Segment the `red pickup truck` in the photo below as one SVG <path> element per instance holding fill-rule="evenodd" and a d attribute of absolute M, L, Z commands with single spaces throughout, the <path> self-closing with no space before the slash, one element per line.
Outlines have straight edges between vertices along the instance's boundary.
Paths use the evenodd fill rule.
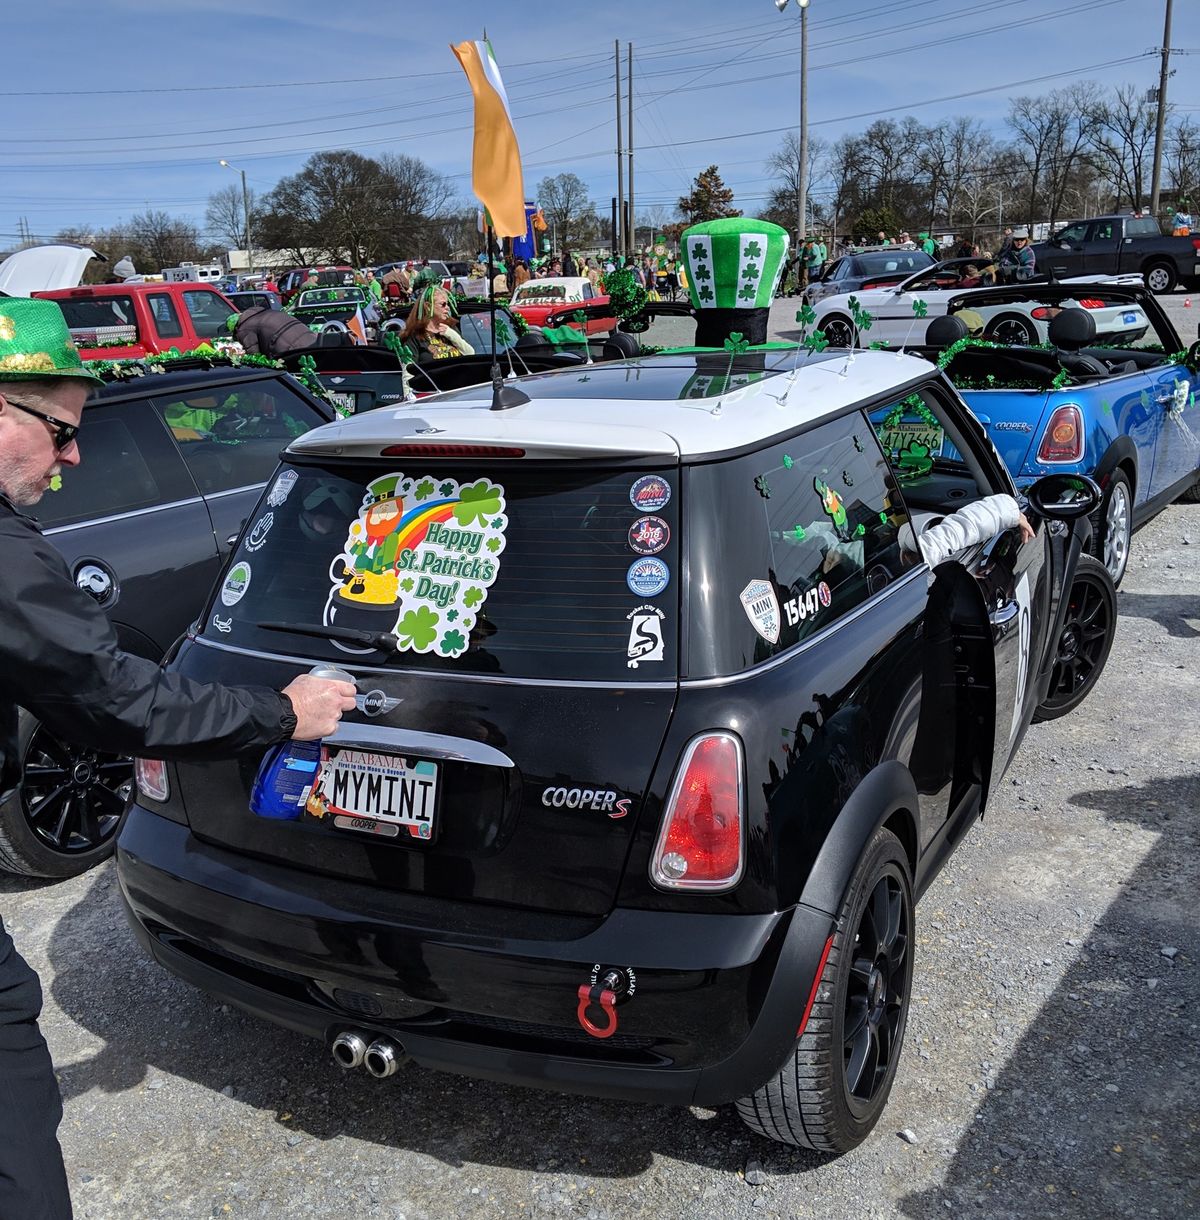
<path fill-rule="evenodd" d="M 32 293 L 33 296 L 55 300 L 63 311 L 70 332 L 83 359 L 131 359 L 175 349 L 187 352 L 228 334 L 225 321 L 238 310 L 226 297 L 205 284 L 153 282 L 97 285 Z"/>

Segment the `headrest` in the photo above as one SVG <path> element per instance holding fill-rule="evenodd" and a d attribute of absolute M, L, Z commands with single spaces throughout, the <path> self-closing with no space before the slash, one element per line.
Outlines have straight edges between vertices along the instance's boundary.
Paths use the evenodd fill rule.
<path fill-rule="evenodd" d="M 926 344 L 931 346 L 948 347 L 969 335 L 969 330 L 966 323 L 959 317 L 955 315 L 942 315 L 932 319 L 928 325 L 926 336 Z"/>
<path fill-rule="evenodd" d="M 1066 350 L 1077 350 L 1093 343 L 1097 332 L 1095 318 L 1090 312 L 1081 308 L 1067 308 L 1058 313 L 1049 323 L 1049 341 L 1053 346 Z"/>

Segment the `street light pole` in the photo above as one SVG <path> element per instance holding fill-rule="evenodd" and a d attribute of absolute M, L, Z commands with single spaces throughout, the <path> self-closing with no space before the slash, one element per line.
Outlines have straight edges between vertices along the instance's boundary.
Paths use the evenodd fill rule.
<path fill-rule="evenodd" d="M 1156 127 L 1152 168 L 1152 185 L 1150 207 L 1151 215 L 1157 220 L 1160 202 L 1161 168 L 1165 126 L 1167 85 L 1170 74 L 1169 67 L 1172 11 L 1172 0 L 1166 0 L 1163 42 L 1161 50 L 1161 66 L 1157 105 Z"/>
<path fill-rule="evenodd" d="M 244 225 L 248 270 L 248 274 L 254 274 L 254 264 L 250 224 L 250 213 L 246 173 L 244 169 L 237 171 L 241 174 L 242 195 L 244 218 Z M 221 158 L 220 165 L 227 168 L 237 169 L 225 160 Z"/>
<path fill-rule="evenodd" d="M 807 234 L 808 151 L 807 75 L 808 39 L 808 8 L 810 0 L 795 0 L 800 12 L 801 39 L 800 62 L 799 158 L 798 189 L 798 245 L 803 242 Z M 774 0 L 775 6 L 779 12 L 784 12 L 789 0 Z"/>

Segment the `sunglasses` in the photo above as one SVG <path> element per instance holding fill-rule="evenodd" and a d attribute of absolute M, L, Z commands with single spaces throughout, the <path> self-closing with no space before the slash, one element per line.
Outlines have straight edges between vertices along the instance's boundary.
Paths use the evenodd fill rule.
<path fill-rule="evenodd" d="M 6 395 L 5 400 L 8 404 L 50 425 L 53 429 L 53 442 L 56 449 L 60 453 L 67 449 L 77 436 L 80 425 L 65 422 L 32 407 L 17 401 Z"/>

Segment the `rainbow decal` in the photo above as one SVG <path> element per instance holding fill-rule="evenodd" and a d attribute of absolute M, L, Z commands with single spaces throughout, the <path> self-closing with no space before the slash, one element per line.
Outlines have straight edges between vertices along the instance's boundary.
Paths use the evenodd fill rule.
<path fill-rule="evenodd" d="M 484 478 L 468 484 L 433 475 L 409 476 L 397 471 L 368 483 L 362 506 L 348 528 L 345 547 L 330 566 L 331 587 L 324 615 L 325 624 L 395 634 L 397 650 L 456 657 L 466 651 L 482 604 L 499 573 L 508 522 L 504 489 Z M 374 651 L 338 642 L 337 646 L 353 653 Z"/>

